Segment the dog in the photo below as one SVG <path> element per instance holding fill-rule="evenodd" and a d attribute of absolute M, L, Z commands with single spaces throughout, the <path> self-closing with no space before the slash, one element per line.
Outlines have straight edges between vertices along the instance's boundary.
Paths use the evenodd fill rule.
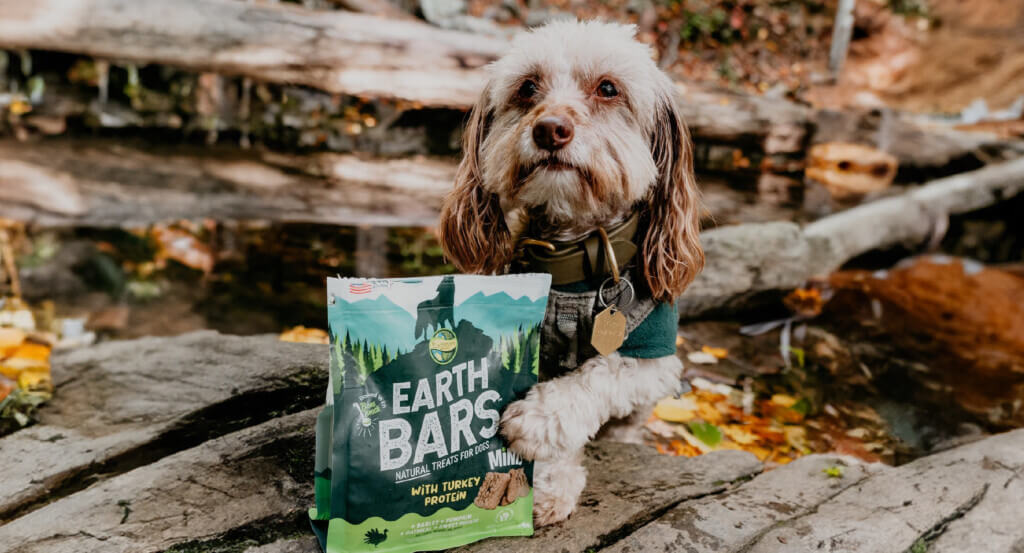
<path fill-rule="evenodd" d="M 437 295 L 433 298 L 420 302 L 417 307 L 417 316 L 415 324 L 415 337 L 420 338 L 428 330 L 438 330 L 447 322 L 454 328 L 454 312 L 453 308 L 455 287 L 454 280 L 451 276 L 444 276 L 437 289 Z"/>
<path fill-rule="evenodd" d="M 635 27 L 613 23 L 558 21 L 519 35 L 506 55 L 488 66 L 489 81 L 469 116 L 463 140 L 463 155 L 452 192 L 444 200 L 438 233 L 446 255 L 461 271 L 484 274 L 551 269 L 553 286 L 542 329 L 541 382 L 505 410 L 500 427 L 513 452 L 536 461 L 534 520 L 540 526 L 564 520 L 574 511 L 587 477 L 581 461 L 584 447 L 609 420 L 620 419 L 681 389 L 682 363 L 674 353 L 678 319 L 673 303 L 703 267 L 704 257 L 699 241 L 700 198 L 693 174 L 692 146 L 678 107 L 674 83 L 654 64 L 649 47 L 635 40 Z M 600 354 L 593 340 L 596 312 L 609 309 L 626 314 L 628 336 L 617 351 Z"/>

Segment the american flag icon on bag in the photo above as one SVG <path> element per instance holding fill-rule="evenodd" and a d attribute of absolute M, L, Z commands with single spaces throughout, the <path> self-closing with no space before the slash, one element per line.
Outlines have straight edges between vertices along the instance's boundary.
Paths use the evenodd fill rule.
<path fill-rule="evenodd" d="M 364 283 L 353 283 L 349 285 L 349 294 L 366 294 L 372 292 L 372 284 L 368 282 Z"/>

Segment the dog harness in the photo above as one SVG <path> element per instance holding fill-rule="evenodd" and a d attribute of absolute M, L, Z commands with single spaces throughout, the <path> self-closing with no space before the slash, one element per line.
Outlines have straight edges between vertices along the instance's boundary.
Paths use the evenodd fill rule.
<path fill-rule="evenodd" d="M 609 229 L 599 229 L 581 239 L 569 242 L 548 242 L 526 238 L 519 242 L 519 256 L 513 264 L 513 272 L 546 272 L 552 274 L 552 285 L 542 327 L 540 358 L 540 379 L 553 378 L 578 367 L 581 362 L 599 354 L 591 344 L 595 316 L 607 305 L 615 304 L 626 318 L 626 339 L 617 351 L 623 357 L 656 358 L 675 354 L 678 313 L 674 303 L 657 302 L 650 295 L 645 285 L 634 286 L 632 281 L 635 270 L 633 259 L 639 248 L 635 241 L 640 218 L 636 212 L 625 221 Z M 621 274 L 619 264 L 623 264 Z"/>

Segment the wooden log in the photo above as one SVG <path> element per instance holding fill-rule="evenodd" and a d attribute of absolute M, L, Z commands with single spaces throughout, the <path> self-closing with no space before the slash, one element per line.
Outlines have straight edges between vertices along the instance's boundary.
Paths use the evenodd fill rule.
<path fill-rule="evenodd" d="M 2 0 L 0 4 L 0 48 L 54 50 L 135 62 L 168 64 L 194 70 L 246 76 L 265 81 L 302 84 L 331 92 L 402 99 L 434 106 L 470 106 L 483 85 L 484 74 L 478 69 L 500 55 L 508 45 L 504 40 L 435 28 L 419 22 L 337 11 L 315 12 L 288 5 L 253 4 L 234 0 L 182 0 L 169 4 L 160 0 L 44 0 L 29 2 Z"/>
<path fill-rule="evenodd" d="M 293 534 L 310 527 L 302 519 L 313 502 L 312 477 L 316 408 L 277 419 L 217 438 L 101 483 L 0 526 L 0 541 L 9 553 L 65 553 L 89 551 L 156 553 L 184 543 L 194 542 L 196 551 L 214 550 L 213 546 L 259 542 L 247 534 L 272 538 L 282 533 Z M 234 536 L 224 536 L 234 529 Z"/>
<path fill-rule="evenodd" d="M 88 485 L 104 473 L 119 473 L 251 423 L 268 419 L 273 411 L 291 411 L 319 404 L 326 381 L 327 350 L 322 346 L 279 342 L 275 337 L 236 337 L 205 331 L 174 338 L 152 338 L 109 343 L 57 355 L 52 362 L 57 398 L 40 409 L 40 423 L 0 439 L 0 462 L 5 476 L 0 481 L 0 522 L 30 507 Z M 14 543 L 0 538 L 0 543 Z"/>
<path fill-rule="evenodd" d="M 227 150 L 178 147 L 171 149 L 143 150 L 101 141 L 85 144 L 76 141 L 56 140 L 30 144 L 7 141 L 0 142 L 0 216 L 46 226 L 130 227 L 177 219 L 266 220 L 282 222 L 307 222 L 350 225 L 427 226 L 435 224 L 440 202 L 454 180 L 453 164 L 425 159 L 369 160 L 352 155 L 322 154 L 303 157 Z"/>
<path fill-rule="evenodd" d="M 466 109 L 474 103 L 487 78 L 483 66 L 506 52 L 510 43 L 506 38 L 443 30 L 418 21 L 336 11 L 316 12 L 288 5 L 255 4 L 233 0 L 180 0 L 172 7 L 160 0 L 0 0 L 0 48 L 53 50 L 133 62 L 166 64 L 193 70 L 246 76 L 262 81 L 300 84 L 329 92 L 402 99 L 425 105 Z M 699 142 L 729 142 L 744 138 L 768 154 L 799 152 L 807 142 L 823 142 L 852 137 L 817 136 L 815 129 L 851 128 L 871 136 L 857 137 L 897 156 L 902 164 L 930 165 L 917 161 L 955 158 L 974 153 L 988 155 L 1004 146 L 996 137 L 966 133 L 922 131 L 919 125 L 902 117 L 886 117 L 881 121 L 872 113 L 837 114 L 815 110 L 778 98 L 718 94 L 683 86 L 681 110 Z M 376 12 L 388 8 L 363 6 Z"/>
<path fill-rule="evenodd" d="M 815 274 L 824 274 L 837 268 L 846 261 L 861 253 L 902 243 L 919 243 L 927 239 L 948 216 L 980 209 L 1024 192 L 1024 157 L 1007 162 L 933 181 L 899 196 L 882 199 L 856 207 L 811 223 L 804 229 L 803 234 L 818 250 L 812 269 Z"/>
<path fill-rule="evenodd" d="M 701 235 L 708 263 L 677 303 L 682 318 L 691 318 L 716 311 L 733 309 L 760 293 L 797 288 L 813 276 L 826 275 L 859 254 L 903 243 L 917 245 L 924 243 L 944 222 L 948 216 L 979 209 L 1024 192 L 1024 157 L 974 171 L 936 180 L 901 195 L 870 202 L 818 220 L 802 228 L 794 223 L 785 222 L 731 226 L 706 231 Z"/>

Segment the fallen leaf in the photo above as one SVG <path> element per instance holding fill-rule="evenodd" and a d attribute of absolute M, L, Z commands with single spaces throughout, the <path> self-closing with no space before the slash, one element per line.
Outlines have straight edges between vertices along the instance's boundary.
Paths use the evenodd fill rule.
<path fill-rule="evenodd" d="M 279 340 L 287 342 L 323 344 L 328 344 L 329 340 L 327 332 L 323 330 L 315 328 L 308 328 L 300 325 L 287 330 L 280 334 Z"/>
<path fill-rule="evenodd" d="M 815 288 L 797 288 L 787 295 L 783 300 L 784 305 L 788 308 L 795 314 L 807 317 L 814 317 L 821 313 L 825 302 L 819 289 Z"/>
<path fill-rule="evenodd" d="M 151 233 L 158 247 L 158 251 L 155 257 L 158 266 L 167 259 L 174 260 L 188 267 L 202 271 L 206 274 L 212 272 L 215 261 L 212 249 L 188 231 L 176 228 L 158 225 L 152 228 Z"/>
<path fill-rule="evenodd" d="M 3 351 L 7 349 L 16 347 L 20 345 L 24 342 L 27 335 L 25 331 L 15 328 L 0 328 L 0 356 L 3 356 Z"/>
<path fill-rule="evenodd" d="M 4 401 L 16 387 L 16 383 L 8 378 L 4 376 L 0 376 L 0 404 Z"/>
<path fill-rule="evenodd" d="M 701 351 L 711 355 L 718 359 L 723 359 L 728 357 L 728 350 L 724 348 L 717 348 L 705 345 L 704 344 Z"/>
<path fill-rule="evenodd" d="M 667 398 L 660 401 L 655 405 L 654 414 L 660 419 L 672 422 L 686 422 L 696 418 L 697 404 L 695 400 L 689 396 L 685 396 L 680 398 Z"/>
<path fill-rule="evenodd" d="M 687 354 L 687 359 L 691 362 L 697 364 L 715 364 L 718 362 L 718 358 L 711 354 L 703 351 L 695 351 Z"/>
<path fill-rule="evenodd" d="M 713 424 L 721 424 L 724 418 L 723 414 L 711 403 L 707 402 L 699 402 L 698 405 L 697 415 L 706 422 Z"/>
<path fill-rule="evenodd" d="M 44 371 L 26 370 L 21 372 L 18 378 L 18 384 L 21 389 L 30 392 L 52 392 L 52 381 L 48 370 Z"/>
<path fill-rule="evenodd" d="M 697 421 L 690 421 L 687 426 L 694 436 L 709 447 L 714 447 L 721 443 L 723 435 L 721 430 L 715 425 L 707 422 Z"/>
<path fill-rule="evenodd" d="M 658 418 L 653 418 L 644 425 L 655 436 L 663 438 L 671 438 L 676 435 L 675 426 L 668 423 Z"/>
<path fill-rule="evenodd" d="M 842 478 L 843 474 L 843 470 L 841 466 L 835 465 L 823 469 L 823 472 L 830 478 Z"/>
<path fill-rule="evenodd" d="M 8 108 L 10 112 L 15 115 L 19 115 L 27 113 L 32 110 L 32 106 L 28 103 L 24 101 L 19 99 L 14 101 L 9 104 Z"/>
<path fill-rule="evenodd" d="M 675 429 L 676 433 L 680 436 L 690 445 L 698 449 L 702 453 L 707 453 L 713 450 L 713 448 L 709 446 L 689 432 L 684 426 L 677 426 Z"/>
<path fill-rule="evenodd" d="M 751 445 L 757 443 L 759 438 L 742 425 L 725 425 L 721 427 L 724 434 L 731 440 L 742 446 Z"/>
<path fill-rule="evenodd" d="M 771 398 L 771 402 L 776 405 L 787 408 L 791 407 L 797 403 L 797 399 L 791 396 L 784 394 L 774 394 Z"/>

